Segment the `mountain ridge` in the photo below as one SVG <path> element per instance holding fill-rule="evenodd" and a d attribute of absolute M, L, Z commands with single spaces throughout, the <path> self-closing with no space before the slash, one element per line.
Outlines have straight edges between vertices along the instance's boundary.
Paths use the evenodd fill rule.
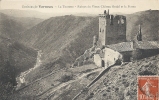
<path fill-rule="evenodd" d="M 27 10 L 11 9 L 1 9 L 0 12 L 13 17 L 28 17 L 35 18 L 46 19 L 54 15 L 51 15 L 53 14 L 38 12 L 39 11 Z"/>
<path fill-rule="evenodd" d="M 20 33 L 28 29 L 29 29 L 34 26 L 43 21 L 43 19 L 35 18 L 26 18 L 18 17 L 20 18 L 10 16 L 2 13 L 0 13 L 0 36 L 7 37 L 5 38 L 16 39 L 14 38 L 19 39 L 16 37 L 18 37 Z"/>

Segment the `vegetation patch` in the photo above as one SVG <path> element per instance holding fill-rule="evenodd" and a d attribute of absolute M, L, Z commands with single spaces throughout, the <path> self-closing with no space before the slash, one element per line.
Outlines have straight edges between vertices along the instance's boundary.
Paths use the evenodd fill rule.
<path fill-rule="evenodd" d="M 73 80 L 73 75 L 63 75 L 60 79 L 59 81 L 62 82 L 67 82 L 71 80 Z"/>

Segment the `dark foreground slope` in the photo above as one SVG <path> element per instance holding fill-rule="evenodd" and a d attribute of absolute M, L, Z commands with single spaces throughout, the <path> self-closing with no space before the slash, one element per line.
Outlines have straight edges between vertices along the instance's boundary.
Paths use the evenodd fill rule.
<path fill-rule="evenodd" d="M 4 38 L 0 37 L 0 98 L 3 100 L 7 100 L 5 99 L 9 96 L 13 89 L 13 86 L 17 85 L 16 84 L 16 77 L 22 72 L 28 70 L 28 69 L 33 67 L 35 64 L 36 63 L 37 51 L 31 48 L 26 47 L 21 44 L 17 43 L 18 42 L 13 42 L 13 41 L 7 38 Z"/>
<path fill-rule="evenodd" d="M 2 13 L 0 13 L 0 98 L 3 100 L 7 100 L 5 99 L 9 96 L 13 89 L 13 86 L 17 85 L 16 81 L 16 78 L 20 73 L 25 71 L 33 67 L 34 67 L 35 64 L 37 59 L 37 50 L 35 50 L 32 48 L 27 47 L 17 42 L 15 42 L 19 40 L 18 37 L 20 33 L 33 26 L 42 20 L 38 19 L 32 18 L 18 18 L 11 16 L 6 15 Z M 33 23 L 28 23 L 31 22 Z M 30 24 L 32 25 L 29 25 Z"/>
<path fill-rule="evenodd" d="M 112 67 L 108 73 L 105 73 L 105 74 L 101 80 L 99 82 L 89 89 L 89 93 L 86 95 L 80 97 L 88 100 L 88 98 L 100 100 L 110 99 L 111 100 L 115 98 L 119 100 L 137 100 L 137 76 L 142 75 L 158 75 L 159 63 L 159 55 L 155 56 L 137 61 L 123 65 L 119 67 Z M 90 94 L 94 94 L 95 95 L 90 95 Z M 84 99 L 80 99 L 78 100 L 82 100 Z"/>
<path fill-rule="evenodd" d="M 80 94 L 76 100 L 137 100 L 137 84 L 138 86 L 137 80 L 137 76 L 142 75 L 158 75 L 159 63 L 159 55 L 155 56 L 130 63 L 125 64 L 120 66 L 114 66 L 110 68 L 108 72 L 103 75 L 94 85 L 84 92 Z M 71 99 L 82 90 L 86 87 L 86 85 L 82 87 L 81 86 L 83 81 L 86 82 L 90 79 L 88 77 L 84 77 L 82 82 L 81 80 L 71 84 L 69 84 L 64 88 L 60 88 L 62 89 L 55 91 L 57 92 L 53 92 L 50 100 L 65 100 L 63 99 L 69 100 Z M 94 77 L 98 75 L 93 75 L 90 77 Z M 74 84 L 79 84 L 75 86 L 74 85 Z M 80 87 L 81 89 L 80 91 L 79 89 Z"/>

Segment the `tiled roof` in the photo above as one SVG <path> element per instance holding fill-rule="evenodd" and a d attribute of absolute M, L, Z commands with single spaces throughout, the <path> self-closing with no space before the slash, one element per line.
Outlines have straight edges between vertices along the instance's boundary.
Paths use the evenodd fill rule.
<path fill-rule="evenodd" d="M 136 46 L 141 49 L 158 49 L 159 47 L 159 41 L 137 41 L 136 43 L 137 45 Z"/>
<path fill-rule="evenodd" d="M 105 46 L 116 51 L 120 52 L 129 51 L 133 51 L 134 50 L 133 47 L 133 42 L 122 42 L 120 43 L 108 45 Z"/>

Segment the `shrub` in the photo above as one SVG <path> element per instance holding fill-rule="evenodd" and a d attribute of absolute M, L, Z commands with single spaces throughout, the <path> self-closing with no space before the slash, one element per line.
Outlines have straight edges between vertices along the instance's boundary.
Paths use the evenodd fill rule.
<path fill-rule="evenodd" d="M 61 77 L 60 82 L 68 82 L 68 81 L 73 79 L 73 76 L 71 75 L 65 75 Z"/>

